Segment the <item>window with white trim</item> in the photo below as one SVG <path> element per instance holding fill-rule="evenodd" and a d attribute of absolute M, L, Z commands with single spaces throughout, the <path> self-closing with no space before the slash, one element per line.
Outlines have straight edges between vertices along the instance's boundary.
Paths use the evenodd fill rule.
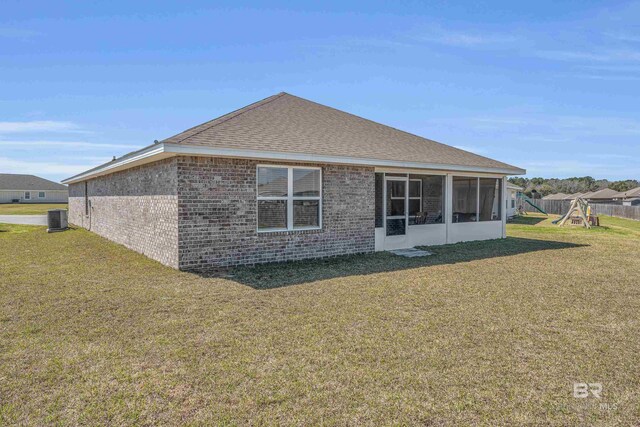
<path fill-rule="evenodd" d="M 39 192 L 38 197 L 39 198 L 44 198 L 46 197 L 45 192 Z"/>
<path fill-rule="evenodd" d="M 31 198 L 31 192 L 27 191 L 25 191 L 24 194 L 24 199 L 26 200 L 30 200 Z"/>
<path fill-rule="evenodd" d="M 258 221 L 257 228 L 259 232 L 316 229 L 322 228 L 322 185 L 321 168 L 261 165 L 257 169 L 257 203 Z"/>

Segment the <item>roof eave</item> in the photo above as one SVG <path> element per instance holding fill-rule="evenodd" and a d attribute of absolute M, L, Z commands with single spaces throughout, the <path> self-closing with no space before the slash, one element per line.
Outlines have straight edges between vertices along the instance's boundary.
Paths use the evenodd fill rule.
<path fill-rule="evenodd" d="M 270 151 L 229 149 L 194 145 L 167 143 L 162 142 L 148 147 L 82 173 L 61 181 L 65 184 L 69 184 L 82 181 L 142 164 L 178 155 L 189 155 L 263 160 L 290 161 L 359 165 L 377 167 L 388 167 L 439 170 L 448 170 L 456 172 L 467 172 L 490 173 L 502 175 L 521 175 L 526 174 L 526 170 L 514 167 L 495 168 L 490 167 L 399 161 L 348 157 L 300 153 L 274 152 Z"/>

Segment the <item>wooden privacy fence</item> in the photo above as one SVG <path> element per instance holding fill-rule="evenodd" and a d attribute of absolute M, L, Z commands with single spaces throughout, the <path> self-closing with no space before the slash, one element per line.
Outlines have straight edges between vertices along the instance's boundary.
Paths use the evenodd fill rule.
<path fill-rule="evenodd" d="M 640 220 L 640 206 L 628 206 L 608 204 L 590 203 L 593 213 L 597 215 L 605 215 L 636 220 Z M 566 214 L 570 207 L 572 201 L 566 200 L 538 200 L 532 201 L 538 206 L 550 214 L 562 215 Z M 525 208 L 527 212 L 536 212 L 534 208 L 525 203 Z"/>

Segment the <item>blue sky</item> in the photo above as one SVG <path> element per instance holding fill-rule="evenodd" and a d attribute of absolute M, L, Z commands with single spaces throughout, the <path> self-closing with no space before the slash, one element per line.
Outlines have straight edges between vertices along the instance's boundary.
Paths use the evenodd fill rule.
<path fill-rule="evenodd" d="M 640 2 L 547 1 L 519 2 L 400 2 L 201 2 L 36 2 L 4 0 L 0 17 L 0 172 L 34 173 L 57 181 L 88 168 L 275 93 L 284 91 L 436 140 L 526 168 L 530 176 L 563 177 L 585 175 L 609 179 L 640 178 Z"/>

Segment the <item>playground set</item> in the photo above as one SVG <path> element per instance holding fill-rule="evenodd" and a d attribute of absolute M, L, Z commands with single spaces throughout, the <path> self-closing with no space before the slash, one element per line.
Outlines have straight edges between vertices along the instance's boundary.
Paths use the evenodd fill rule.
<path fill-rule="evenodd" d="M 599 220 L 594 208 L 584 199 L 579 196 L 572 201 L 568 212 L 552 222 L 554 225 L 563 226 L 568 223 L 571 225 L 578 225 L 587 228 L 600 225 Z M 548 216 L 548 213 L 522 192 L 518 192 L 517 195 L 518 202 L 517 213 L 520 215 L 527 215 L 525 204 L 530 206 L 535 210 L 543 214 Z"/>

